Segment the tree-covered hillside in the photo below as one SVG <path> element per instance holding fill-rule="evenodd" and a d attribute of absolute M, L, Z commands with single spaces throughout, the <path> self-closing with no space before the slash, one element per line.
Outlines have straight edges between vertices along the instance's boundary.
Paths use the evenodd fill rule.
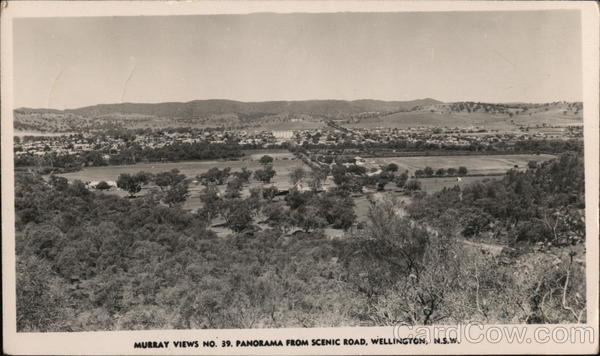
<path fill-rule="evenodd" d="M 366 225 L 350 227 L 342 239 L 329 239 L 319 228 L 338 223 L 339 208 L 346 205 L 347 192 L 296 193 L 276 202 L 272 193 L 242 198 L 234 194 L 220 197 L 205 190 L 204 207 L 197 212 L 185 212 L 177 204 L 165 205 L 155 193 L 128 199 L 87 190 L 83 183 L 56 178 L 46 179 L 31 173 L 17 173 L 15 189 L 17 280 L 17 325 L 19 331 L 73 331 L 189 328 L 314 327 L 356 325 L 362 326 L 472 322 L 497 323 L 572 323 L 585 321 L 585 266 L 581 264 L 583 252 L 583 167 L 580 155 L 566 154 L 556 160 L 532 167 L 525 172 L 509 172 L 504 179 L 415 198 L 407 217 L 402 215 L 403 205 L 393 199 L 371 200 Z M 266 216 L 268 220 L 259 228 L 250 219 L 227 236 L 219 237 L 209 229 L 212 207 L 227 214 L 242 206 L 246 214 Z M 477 241 L 487 234 L 512 246 L 498 255 L 465 243 L 464 238 Z M 181 181 L 178 174 L 155 176 L 161 182 L 171 176 Z"/>

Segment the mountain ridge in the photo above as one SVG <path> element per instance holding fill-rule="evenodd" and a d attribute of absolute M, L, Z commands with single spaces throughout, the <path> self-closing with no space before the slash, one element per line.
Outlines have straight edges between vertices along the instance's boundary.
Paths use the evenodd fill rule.
<path fill-rule="evenodd" d="M 499 104 L 466 101 L 445 103 L 431 98 L 409 101 L 390 101 L 363 99 L 350 101 L 340 100 L 323 100 L 244 102 L 224 99 L 198 100 L 187 102 L 101 104 L 67 110 L 19 108 L 14 111 L 14 129 L 47 132 L 66 132 L 82 130 L 104 130 L 108 128 L 120 128 L 215 127 L 284 130 L 296 130 L 322 128 L 331 120 L 338 120 L 361 127 L 400 127 L 425 125 L 434 126 L 457 126 L 500 125 L 504 122 L 513 128 L 522 125 L 578 124 L 582 122 L 583 104 L 579 102 L 556 102 L 540 104 L 516 103 Z"/>
<path fill-rule="evenodd" d="M 349 101 L 345 100 L 315 100 L 246 102 L 226 99 L 218 99 L 196 100 L 185 102 L 139 103 L 124 103 L 100 104 L 65 110 L 37 108 L 29 108 L 23 107 L 14 110 L 23 113 L 29 112 L 34 113 L 73 114 L 81 116 L 90 117 L 114 114 L 138 114 L 162 117 L 176 117 L 189 119 L 213 115 L 233 113 L 250 114 L 277 114 L 286 113 L 293 114 L 328 115 L 353 114 L 365 112 L 389 112 L 410 110 L 418 106 L 441 104 L 444 102 L 429 98 L 406 101 L 387 101 L 371 99 L 362 99 Z"/>

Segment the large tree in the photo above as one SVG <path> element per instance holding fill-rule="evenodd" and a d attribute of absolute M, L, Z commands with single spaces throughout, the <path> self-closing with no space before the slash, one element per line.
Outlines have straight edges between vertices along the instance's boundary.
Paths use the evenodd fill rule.
<path fill-rule="evenodd" d="M 96 183 L 95 189 L 102 190 L 107 190 L 111 188 L 111 186 L 105 181 L 100 181 L 97 185 Z"/>
<path fill-rule="evenodd" d="M 295 186 L 304 179 L 306 175 L 306 171 L 301 167 L 295 167 L 289 174 L 291 186 Z"/>
<path fill-rule="evenodd" d="M 173 187 L 185 180 L 186 176 L 180 173 L 178 169 L 175 168 L 170 171 L 157 173 L 154 178 L 154 183 L 162 190 L 168 189 L 169 187 Z"/>
<path fill-rule="evenodd" d="M 250 178 L 252 175 L 252 171 L 248 169 L 245 167 L 243 167 L 240 172 L 233 172 L 232 174 L 239 179 L 243 183 L 241 184 L 246 184 L 248 183 Z"/>
<path fill-rule="evenodd" d="M 185 181 L 181 181 L 167 190 L 164 198 L 164 202 L 170 206 L 179 206 L 185 202 L 189 195 L 188 183 Z"/>
<path fill-rule="evenodd" d="M 397 172 L 399 168 L 400 167 L 396 164 L 394 163 L 390 163 L 382 168 L 384 169 L 382 170 L 389 172 Z"/>
<path fill-rule="evenodd" d="M 421 183 L 419 180 L 415 179 L 411 179 L 406 183 L 405 188 L 408 191 L 416 191 L 421 190 Z"/>
<path fill-rule="evenodd" d="M 423 169 L 423 171 L 424 175 L 428 177 L 432 176 L 434 172 L 433 168 L 428 166 Z"/>
<path fill-rule="evenodd" d="M 408 179 L 408 171 L 406 171 L 394 177 L 394 182 L 396 183 L 397 187 L 402 188 L 404 187 Z"/>
<path fill-rule="evenodd" d="M 203 185 L 207 186 L 210 184 L 214 184 L 221 185 L 225 183 L 227 179 L 230 175 L 231 167 L 224 168 L 223 171 L 216 167 L 213 167 L 206 172 L 201 174 L 197 176 L 198 181 L 200 181 Z"/>
<path fill-rule="evenodd" d="M 327 173 L 320 170 L 313 170 L 309 173 L 308 177 L 308 181 L 307 183 L 310 188 L 313 192 L 316 192 L 322 189 L 322 184 L 325 179 L 326 179 L 327 175 Z"/>
<path fill-rule="evenodd" d="M 225 191 L 225 197 L 226 199 L 230 199 L 239 198 L 241 195 L 241 191 L 243 187 L 243 183 L 241 179 L 237 177 L 234 178 L 229 180 L 227 183 Z"/>
<path fill-rule="evenodd" d="M 266 165 L 264 168 L 256 170 L 254 173 L 254 178 L 259 181 L 263 183 L 270 183 L 272 178 L 276 175 L 276 172 L 271 165 Z"/>
<path fill-rule="evenodd" d="M 229 200 L 224 202 L 223 207 L 223 216 L 226 222 L 226 226 L 232 230 L 236 232 L 240 232 L 246 229 L 252 225 L 253 218 L 251 209 L 248 205 L 241 201 L 237 200 Z"/>
<path fill-rule="evenodd" d="M 221 211 L 222 203 L 218 190 L 215 185 L 208 185 L 200 194 L 199 198 L 203 205 L 198 211 L 198 215 L 206 219 L 207 225 L 210 225 L 212 219 L 219 215 Z"/>
<path fill-rule="evenodd" d="M 141 191 L 142 186 L 146 184 L 151 180 L 151 176 L 144 172 L 139 172 L 133 175 L 125 173 L 120 174 L 117 180 L 117 187 L 127 191 L 132 198 L 136 194 Z"/>
<path fill-rule="evenodd" d="M 259 160 L 259 162 L 263 165 L 268 165 L 272 164 L 273 160 L 273 158 L 272 157 L 268 155 L 263 155 Z"/>
<path fill-rule="evenodd" d="M 305 205 L 307 206 L 302 206 L 296 210 L 294 212 L 292 216 L 294 220 L 296 225 L 301 228 L 306 232 L 316 229 L 324 227 L 327 225 L 327 221 L 322 215 L 319 208 L 311 205 Z"/>

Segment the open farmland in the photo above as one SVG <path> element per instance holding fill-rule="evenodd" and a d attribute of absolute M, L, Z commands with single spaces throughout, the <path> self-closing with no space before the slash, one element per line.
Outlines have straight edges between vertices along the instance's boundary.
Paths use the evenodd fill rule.
<path fill-rule="evenodd" d="M 519 168 L 526 168 L 528 161 L 546 161 L 556 157 L 552 155 L 542 154 L 538 155 L 532 154 L 518 154 L 516 155 L 469 155 L 447 156 L 429 156 L 407 157 L 392 157 L 372 158 L 366 159 L 367 163 L 379 165 L 394 163 L 398 165 L 400 171 L 407 170 L 411 173 L 418 169 L 422 169 L 428 166 L 435 169 L 440 168 L 457 168 L 464 165 L 468 170 L 470 174 L 502 174 L 516 165 Z"/>
<path fill-rule="evenodd" d="M 307 168 L 302 161 L 296 159 L 294 155 L 286 151 L 279 151 L 275 152 L 267 151 L 263 152 L 257 151 L 248 154 L 239 160 L 215 160 L 197 161 L 140 163 L 131 165 L 88 167 L 76 172 L 71 172 L 60 175 L 70 180 L 78 179 L 84 182 L 89 181 L 116 181 L 120 173 L 125 173 L 134 174 L 140 171 L 148 172 L 153 174 L 171 170 L 176 168 L 183 174 L 190 178 L 203 173 L 214 167 L 221 169 L 231 167 L 231 171 L 239 171 L 244 167 L 254 171 L 262 166 L 258 161 L 264 154 L 269 155 L 274 158 L 273 166 L 277 173 L 274 179 L 275 184 L 283 180 L 287 181 L 290 170 L 299 166 Z"/>
<path fill-rule="evenodd" d="M 132 165 L 109 166 L 99 167 L 88 167 L 76 172 L 65 173 L 60 175 L 70 180 L 80 180 L 84 182 L 116 181 L 119 175 L 123 173 L 134 174 L 143 171 L 154 174 L 171 170 L 176 168 L 183 174 L 192 179 L 214 167 L 221 169 L 230 167 L 232 171 L 239 171 L 244 167 L 253 171 L 262 167 L 258 161 L 263 155 L 267 154 L 274 158 L 273 167 L 277 172 L 271 183 L 280 189 L 288 189 L 290 185 L 289 180 L 289 172 L 296 167 L 310 168 L 287 151 L 252 151 L 240 160 L 191 161 L 160 163 L 143 163 Z M 192 183 L 189 188 L 190 196 L 184 206 L 187 210 L 200 208 L 199 193 L 204 187 L 200 184 Z M 112 189 L 107 193 L 128 196 L 126 192 L 116 189 Z M 249 187 L 263 185 L 252 179 Z M 224 186 L 219 186 L 220 190 L 224 190 Z M 140 194 L 144 194 L 145 188 Z"/>
<path fill-rule="evenodd" d="M 460 127 L 483 126 L 491 128 L 496 128 L 501 127 L 507 129 L 518 130 L 516 126 L 510 123 L 508 116 L 479 113 L 467 114 L 455 113 L 445 114 L 425 112 L 400 112 L 371 119 L 367 119 L 354 123 L 342 125 L 349 128 L 373 128 L 377 127 L 396 128 L 408 128 L 418 126 L 445 127 Z"/>
<path fill-rule="evenodd" d="M 310 120 L 287 121 L 277 122 L 262 122 L 258 125 L 258 129 L 263 130 L 303 130 L 326 129 L 327 127 L 324 121 L 316 119 Z"/>
<path fill-rule="evenodd" d="M 355 123 L 342 124 L 342 126 L 349 128 L 375 128 L 379 127 L 394 128 L 408 128 L 421 126 L 432 127 L 457 127 L 461 128 L 476 127 L 484 127 L 491 130 L 498 130 L 502 132 L 519 132 L 519 126 L 550 124 L 562 126 L 583 124 L 582 115 L 565 115 L 559 112 L 555 112 L 534 113 L 531 115 L 514 115 L 513 117 L 503 114 L 481 113 L 477 112 L 473 113 L 446 113 L 415 111 L 411 112 L 401 112 L 374 118 L 363 119 Z"/>

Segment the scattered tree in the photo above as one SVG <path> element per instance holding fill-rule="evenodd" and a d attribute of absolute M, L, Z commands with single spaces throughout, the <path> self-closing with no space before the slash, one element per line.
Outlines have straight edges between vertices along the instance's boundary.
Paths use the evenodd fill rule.
<path fill-rule="evenodd" d="M 326 179 L 327 175 L 320 171 L 312 170 L 309 174 L 308 183 L 307 183 L 311 190 L 314 192 L 320 191 L 322 188 L 322 182 Z"/>
<path fill-rule="evenodd" d="M 230 167 L 225 168 L 222 170 L 216 167 L 213 167 L 206 172 L 196 177 L 202 184 L 206 186 L 210 184 L 214 184 L 221 185 L 225 184 L 226 180 L 229 178 L 231 169 Z"/>
<path fill-rule="evenodd" d="M 263 196 L 263 200 L 264 199 L 268 201 L 272 201 L 278 193 L 279 192 L 277 188 L 275 186 L 271 186 L 269 187 L 263 188 L 262 192 Z"/>
<path fill-rule="evenodd" d="M 132 175 L 125 173 L 120 174 L 117 180 L 117 187 L 121 189 L 125 190 L 130 193 L 130 197 L 134 197 L 136 193 L 140 192 L 143 185 L 147 184 L 151 179 L 150 175 L 144 172 L 139 172 L 136 174 Z"/>
<path fill-rule="evenodd" d="M 111 186 L 105 181 L 100 181 L 100 182 L 96 184 L 95 189 L 100 190 L 107 190 L 111 188 Z"/>
<path fill-rule="evenodd" d="M 272 164 L 274 160 L 273 159 L 272 157 L 268 155 L 263 155 L 259 160 L 260 164 L 264 166 Z"/>
<path fill-rule="evenodd" d="M 233 176 L 234 175 L 238 178 L 239 178 L 243 185 L 249 183 L 249 180 L 252 175 L 252 171 L 247 169 L 246 167 L 243 167 L 240 172 L 233 172 Z"/>
<path fill-rule="evenodd" d="M 264 168 L 256 170 L 254 173 L 254 178 L 259 181 L 263 183 L 270 183 L 272 178 L 276 175 L 276 172 L 271 165 L 265 165 Z"/>
<path fill-rule="evenodd" d="M 248 205 L 240 201 L 234 200 L 229 200 L 231 201 L 226 201 L 223 207 L 223 216 L 226 222 L 226 226 L 232 230 L 236 232 L 240 232 L 250 227 L 253 219 L 251 210 Z"/>
<path fill-rule="evenodd" d="M 306 171 L 301 167 L 296 167 L 291 171 L 289 175 L 290 179 L 291 186 L 295 186 L 306 177 Z"/>
<path fill-rule="evenodd" d="M 395 175 L 394 181 L 398 188 L 403 188 L 406 183 L 408 179 L 408 171 L 406 171 L 402 173 L 396 176 Z"/>
<path fill-rule="evenodd" d="M 243 183 L 241 178 L 235 177 L 227 182 L 225 193 L 224 197 L 227 199 L 232 199 L 239 198 L 241 195 L 241 191 L 243 187 Z"/>
<path fill-rule="evenodd" d="M 410 192 L 414 191 L 418 191 L 421 190 L 421 183 L 419 180 L 415 179 L 412 179 L 408 181 L 405 186 L 405 189 Z"/>
<path fill-rule="evenodd" d="M 162 190 L 168 189 L 169 187 L 173 187 L 185 180 L 185 175 L 180 173 L 178 169 L 175 168 L 170 171 L 166 172 L 157 173 L 154 178 L 154 183 Z"/>
<path fill-rule="evenodd" d="M 425 176 L 429 177 L 433 175 L 433 168 L 432 168 L 428 166 L 426 167 L 425 167 L 423 171 L 424 175 Z"/>
<path fill-rule="evenodd" d="M 327 225 L 327 222 L 317 207 L 311 205 L 302 206 L 293 212 L 293 216 L 294 222 L 295 220 L 295 225 L 301 228 L 306 232 L 316 229 L 324 227 Z"/>
<path fill-rule="evenodd" d="M 188 183 L 185 181 L 181 181 L 177 183 L 168 190 L 166 192 L 164 199 L 165 203 L 172 207 L 181 205 L 185 202 L 189 195 Z"/>
<path fill-rule="evenodd" d="M 383 168 L 383 171 L 388 172 L 397 172 L 399 168 L 399 166 L 398 165 L 394 163 L 391 163 L 387 165 Z"/>
<path fill-rule="evenodd" d="M 209 223 L 214 218 L 220 214 L 222 202 L 219 196 L 219 192 L 215 185 L 208 185 L 201 193 L 199 197 L 201 202 L 202 202 L 203 206 L 197 214 L 205 217 Z"/>

